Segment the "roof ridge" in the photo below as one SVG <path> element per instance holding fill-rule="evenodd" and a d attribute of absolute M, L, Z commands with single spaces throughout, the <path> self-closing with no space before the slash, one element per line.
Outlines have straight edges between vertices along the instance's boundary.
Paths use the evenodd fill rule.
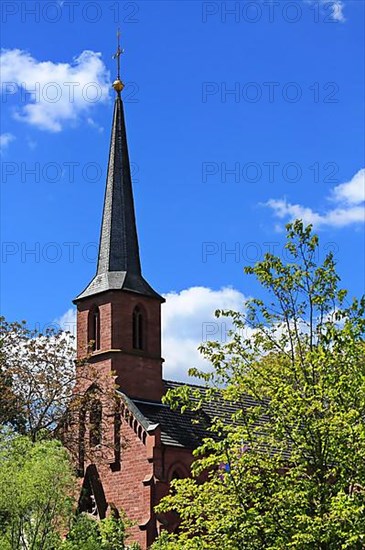
<path fill-rule="evenodd" d="M 172 380 L 163 379 L 163 382 L 167 383 L 171 383 L 176 384 L 183 386 L 190 386 L 205 389 L 210 389 L 206 386 L 200 385 L 187 382 L 176 381 Z"/>

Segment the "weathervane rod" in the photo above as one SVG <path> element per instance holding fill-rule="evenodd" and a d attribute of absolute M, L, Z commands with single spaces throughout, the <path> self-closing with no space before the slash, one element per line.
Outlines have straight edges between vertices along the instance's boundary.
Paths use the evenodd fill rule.
<path fill-rule="evenodd" d="M 120 37 L 121 33 L 120 32 L 120 28 L 118 28 L 117 33 L 117 50 L 116 54 L 117 62 L 117 78 L 120 79 L 120 56 L 122 52 L 120 46 Z"/>
<path fill-rule="evenodd" d="M 124 49 L 121 49 L 120 44 L 120 38 L 121 34 L 120 32 L 120 28 L 118 28 L 117 33 L 117 50 L 115 54 L 113 55 L 113 59 L 117 59 L 117 78 L 115 82 L 113 84 L 113 88 L 117 91 L 118 95 L 119 95 L 122 90 L 124 86 L 120 78 L 120 56 L 124 53 Z"/>

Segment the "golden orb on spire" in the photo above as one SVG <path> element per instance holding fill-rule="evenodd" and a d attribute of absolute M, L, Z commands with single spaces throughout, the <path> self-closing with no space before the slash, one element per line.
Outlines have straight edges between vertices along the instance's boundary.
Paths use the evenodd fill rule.
<path fill-rule="evenodd" d="M 113 82 L 112 86 L 116 92 L 120 93 L 123 90 L 124 86 L 123 82 L 119 79 L 118 79 Z"/>

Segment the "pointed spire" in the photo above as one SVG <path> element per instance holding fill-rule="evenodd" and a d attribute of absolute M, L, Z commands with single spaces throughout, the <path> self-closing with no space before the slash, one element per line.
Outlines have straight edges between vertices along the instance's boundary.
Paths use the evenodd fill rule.
<path fill-rule="evenodd" d="M 115 101 L 106 189 L 104 203 L 104 209 L 99 251 L 97 274 L 113 271 L 124 271 L 134 275 L 141 275 L 141 269 L 134 208 L 129 158 L 126 137 L 122 100 L 119 95 Z"/>
<path fill-rule="evenodd" d="M 96 275 L 86 289 L 75 300 L 110 290 L 122 289 L 150 296 L 156 297 L 163 300 L 149 285 L 142 276 L 135 216 L 131 176 L 123 106 L 121 95 L 123 85 L 119 78 L 112 84 L 117 93 L 115 101 L 111 137 L 103 216 L 100 239 L 97 270 Z M 118 48 L 117 52 L 118 60 L 121 52 L 118 38 Z M 119 76 L 119 62 L 118 64 L 118 78 Z"/>

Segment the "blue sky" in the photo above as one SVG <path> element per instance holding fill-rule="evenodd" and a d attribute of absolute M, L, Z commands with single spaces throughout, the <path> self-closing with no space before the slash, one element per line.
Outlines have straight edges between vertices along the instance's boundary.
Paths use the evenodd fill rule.
<path fill-rule="evenodd" d="M 2 2 L 3 69 L 2 106 L 2 256 L 1 311 L 9 319 L 25 319 L 32 325 L 42 326 L 62 317 L 70 309 L 72 300 L 92 278 L 101 218 L 113 100 L 115 31 L 119 21 L 122 34 L 122 76 L 126 84 L 124 99 L 143 269 L 146 279 L 160 292 L 182 298 L 173 305 L 181 314 L 181 324 L 176 326 L 177 333 L 189 321 L 185 306 L 191 298 L 203 300 L 197 327 L 213 308 L 232 303 L 232 286 L 236 301 L 259 291 L 253 281 L 243 275 L 243 265 L 252 263 L 270 249 L 282 254 L 285 223 L 297 215 L 313 222 L 320 235 L 322 259 L 326 250 L 334 250 L 343 282 L 353 296 L 364 293 L 364 132 L 363 88 L 364 4 L 361 0 L 253 2 L 148 1 L 130 2 Z M 73 98 L 67 82 L 77 82 Z M 39 84 L 34 96 L 24 92 Z M 201 333 L 190 337 L 199 342 Z M 194 287 L 202 288 L 196 297 Z"/>

